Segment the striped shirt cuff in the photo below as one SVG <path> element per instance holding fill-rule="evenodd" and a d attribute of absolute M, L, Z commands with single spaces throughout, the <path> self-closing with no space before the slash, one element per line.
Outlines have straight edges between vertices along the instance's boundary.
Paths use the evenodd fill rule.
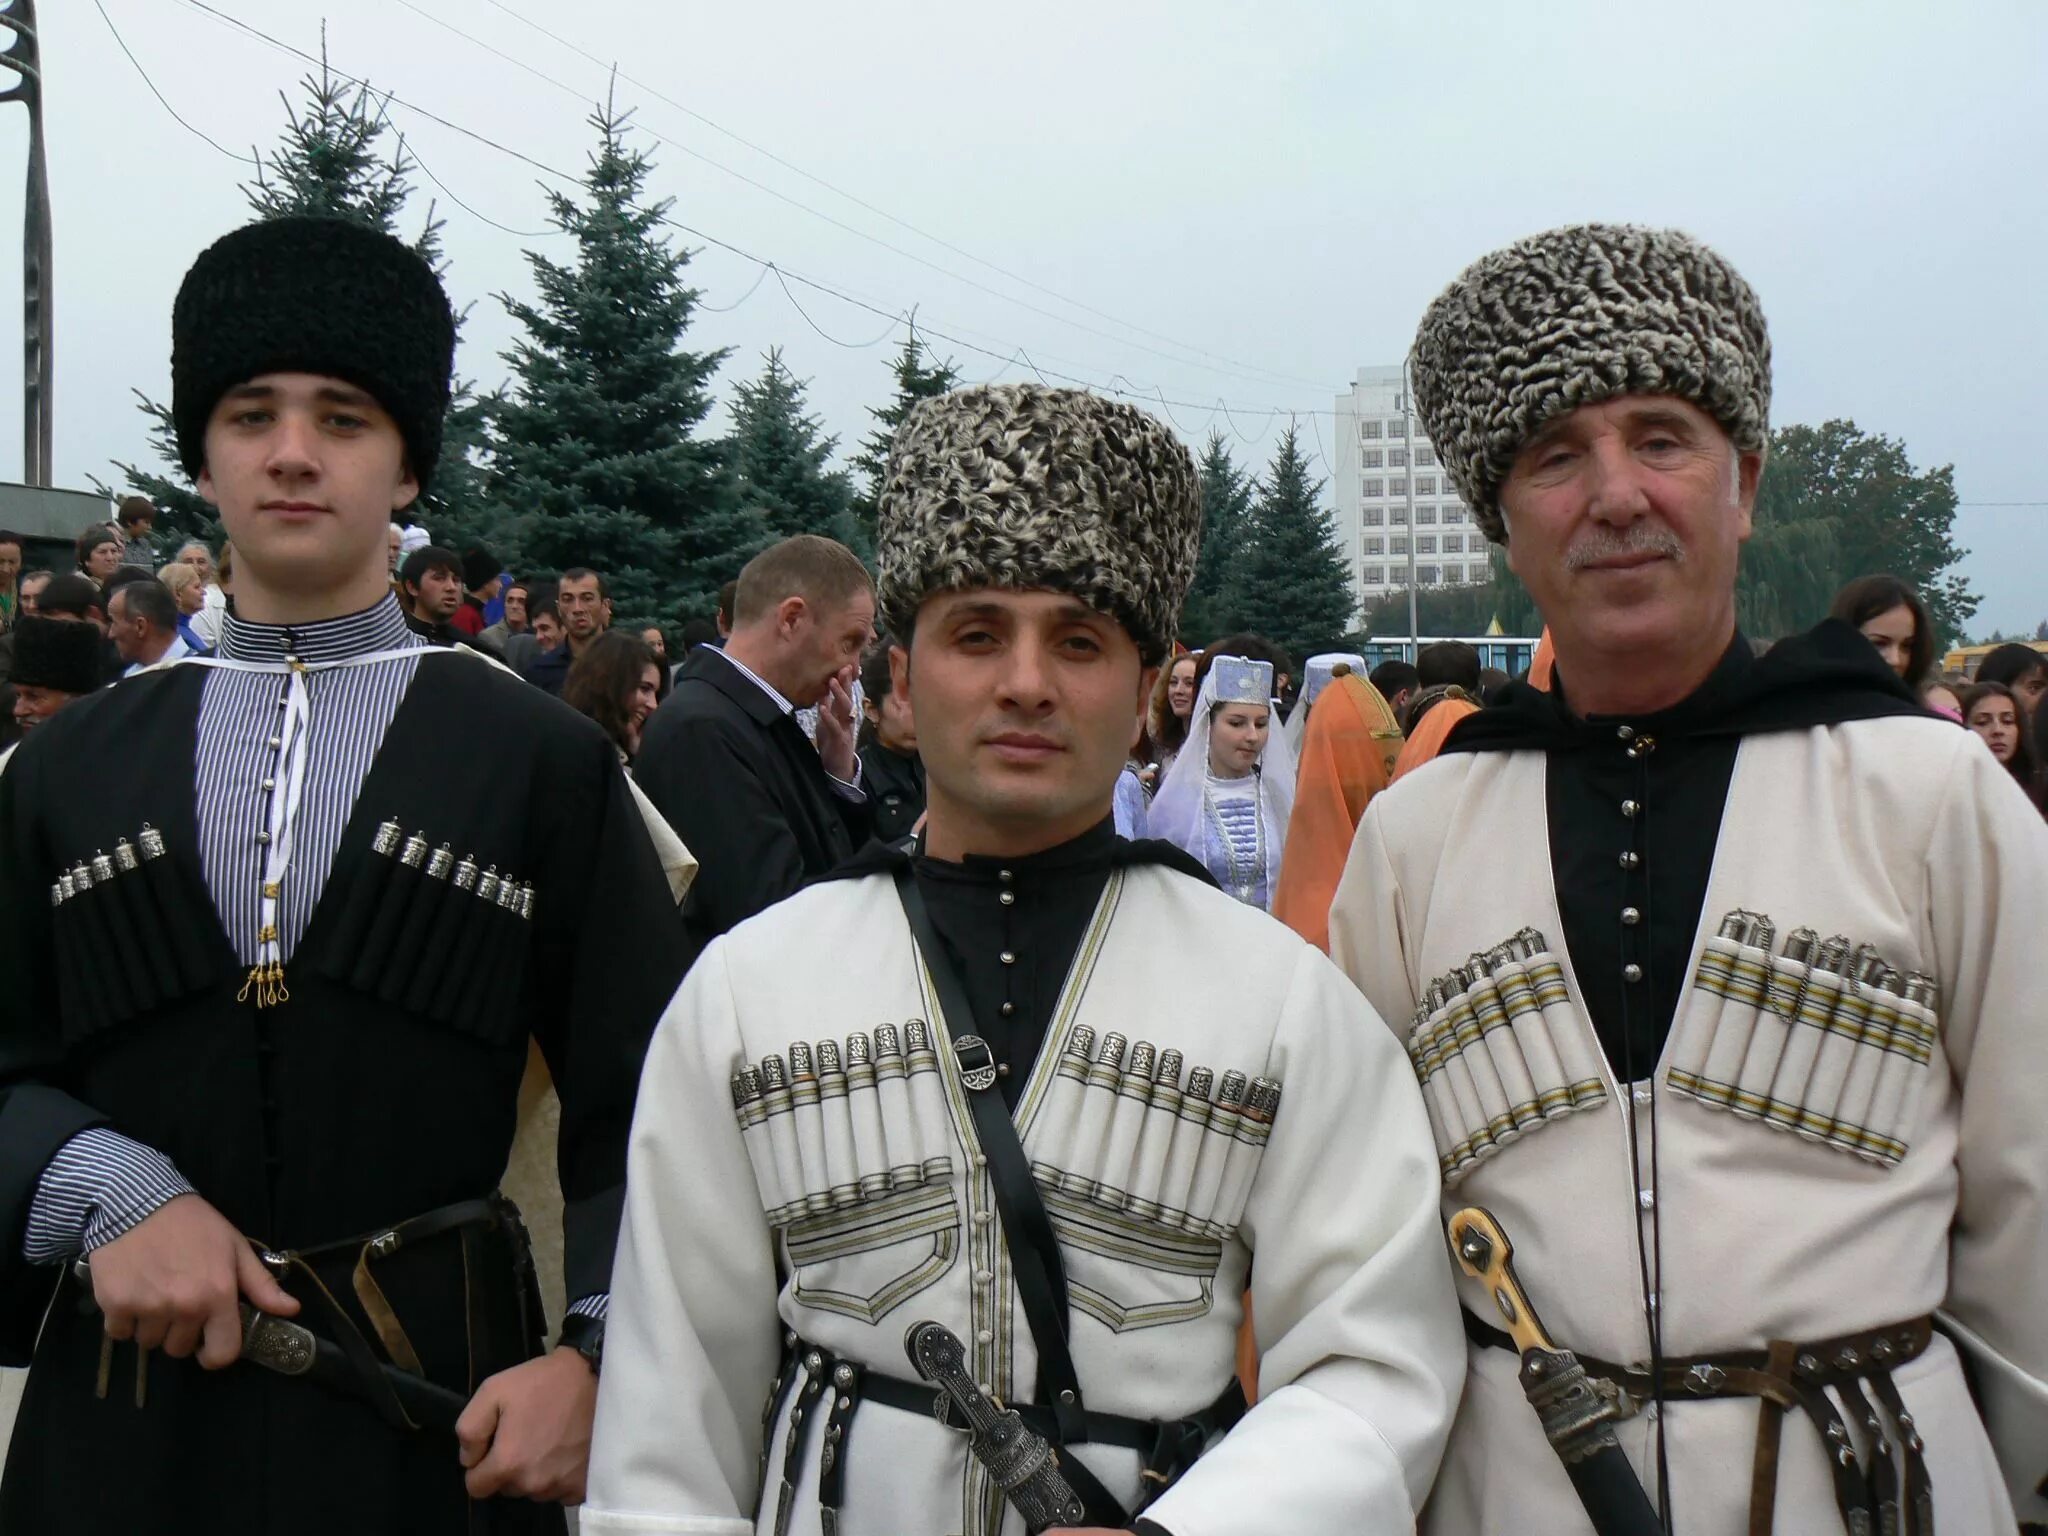
<path fill-rule="evenodd" d="M 23 1245 L 23 1259 L 33 1264 L 56 1264 L 92 1252 L 126 1233 L 175 1197 L 196 1192 L 171 1161 L 153 1149 L 102 1126 L 81 1132 L 62 1145 L 41 1174 L 29 1213 Z"/>
<path fill-rule="evenodd" d="M 570 1305 L 567 1310 L 567 1316 L 586 1317 L 603 1322 L 608 1316 L 609 1292 L 593 1294 L 582 1298 Z"/>

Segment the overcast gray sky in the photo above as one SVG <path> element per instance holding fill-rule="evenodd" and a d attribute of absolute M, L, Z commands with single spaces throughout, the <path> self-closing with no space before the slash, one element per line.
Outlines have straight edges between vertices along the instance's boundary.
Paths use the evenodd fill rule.
<path fill-rule="evenodd" d="M 2048 494 L 2041 359 L 2048 346 L 2048 8 L 2035 3 L 1786 5 L 1133 3 L 704 5 L 691 0 L 355 0 L 324 8 L 333 65 L 397 95 L 392 118 L 460 207 L 422 175 L 417 209 L 439 196 L 456 302 L 474 304 L 459 369 L 494 384 L 511 329 L 494 293 L 532 291 L 521 247 L 563 251 L 545 227 L 540 170 L 423 112 L 571 175 L 585 164 L 588 114 L 614 59 L 677 220 L 942 333 L 969 380 L 1058 372 L 1179 402 L 1163 408 L 1192 440 L 1223 423 L 1242 459 L 1263 461 L 1293 411 L 1311 447 L 1328 444 L 1331 400 L 1359 365 L 1398 361 L 1427 300 L 1470 259 L 1521 234 L 1590 218 L 1683 225 L 1729 254 L 1761 294 L 1774 333 L 1777 423 L 1842 417 L 1904 439 L 1918 465 L 1954 463 L 1981 629 L 2048 618 Z M 130 387 L 167 395 L 170 300 L 195 252 L 246 215 L 238 184 L 250 171 L 179 125 L 151 95 L 92 0 L 42 0 L 57 260 L 57 469 L 68 485 L 146 451 Z M 754 262 L 707 244 L 690 268 L 708 306 L 690 340 L 734 349 L 727 382 L 778 343 L 845 446 L 865 432 L 899 334 L 874 313 L 792 284 L 809 322 Z M 186 0 L 98 0 L 171 108 L 237 156 L 272 144 L 307 65 Z M 323 7 L 312 0 L 203 0 L 284 43 L 317 54 Z M 25 118 L 0 110 L 0 209 L 17 229 Z M 19 370 L 0 367 L 0 477 L 19 475 Z M 0 248 L 0 292 L 18 293 L 17 247 Z"/>

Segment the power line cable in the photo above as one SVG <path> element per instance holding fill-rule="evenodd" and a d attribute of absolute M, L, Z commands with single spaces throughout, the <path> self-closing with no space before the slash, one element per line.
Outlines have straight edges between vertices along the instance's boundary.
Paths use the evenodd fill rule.
<path fill-rule="evenodd" d="M 774 272 L 787 293 L 787 282 L 794 282 L 890 322 L 890 329 L 907 323 L 906 312 L 887 309 L 827 283 L 806 276 L 664 213 L 655 221 Z M 580 187 L 582 179 L 387 90 L 379 92 L 383 100 L 509 156 L 571 186 Z M 310 63 L 327 63 L 333 74 L 348 83 L 371 89 L 368 82 L 277 38 L 203 0 L 184 0 L 185 4 L 280 51 Z M 1130 399 L 1148 398 L 1127 390 L 1100 384 L 1084 376 L 1040 368 L 1021 346 L 1014 351 L 1049 386 L 1054 378 L 1073 386 Z M 969 340 L 959 334 L 922 324 L 916 328 L 924 335 L 1000 362 L 1010 361 L 1005 354 Z M 1163 403 L 1191 410 L 1203 409 L 1201 402 L 1167 399 L 1162 393 L 1157 397 Z M 1288 407 L 1274 406 L 1267 410 L 1267 427 L 1275 417 Z M 1232 419 L 1232 427 L 1247 444 L 1259 440 L 1244 435 Z M 1317 414 L 1306 409 L 1296 414 Z"/>
<path fill-rule="evenodd" d="M 876 346 L 894 332 L 899 324 L 907 323 L 907 316 L 892 316 L 889 323 L 879 335 L 869 341 L 861 343 L 847 342 L 832 335 L 819 326 L 792 293 L 780 269 L 771 263 L 763 270 L 775 275 L 779 284 L 792 306 L 819 336 L 837 346 L 850 350 L 865 350 Z"/>
<path fill-rule="evenodd" d="M 1267 380 L 1323 389 L 1327 381 L 1306 379 L 1223 355 L 1135 323 L 1071 297 L 940 237 L 837 185 L 715 121 L 651 85 L 617 69 L 616 61 L 607 61 L 500 0 L 487 0 L 494 8 L 599 67 L 611 69 L 637 89 L 765 159 L 912 234 L 988 270 L 1081 311 L 1188 352 L 1230 365 L 1238 374 L 1266 374 Z M 535 74 L 534 68 L 473 37 L 473 42 Z M 437 18 L 429 18 L 465 37 L 470 35 Z M 419 11 L 413 0 L 396 0 L 408 9 Z"/>
<path fill-rule="evenodd" d="M 157 101 L 179 125 L 205 142 L 222 155 L 234 161 L 260 169 L 261 161 L 253 156 L 244 156 L 229 150 L 185 118 L 171 105 L 128 45 L 100 0 L 94 0 L 95 6 L 115 41 Z"/>

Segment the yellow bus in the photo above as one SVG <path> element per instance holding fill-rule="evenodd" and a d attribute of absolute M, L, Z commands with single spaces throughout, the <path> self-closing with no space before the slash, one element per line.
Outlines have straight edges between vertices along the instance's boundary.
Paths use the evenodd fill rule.
<path fill-rule="evenodd" d="M 1951 650 L 1943 657 L 1942 670 L 1946 672 L 1959 672 L 1968 678 L 1974 678 L 1978 666 L 1986 655 L 1996 647 L 1989 644 L 1962 647 Z M 2027 640 L 2012 643 L 2024 643 L 2044 655 L 2048 655 L 2048 640 Z"/>

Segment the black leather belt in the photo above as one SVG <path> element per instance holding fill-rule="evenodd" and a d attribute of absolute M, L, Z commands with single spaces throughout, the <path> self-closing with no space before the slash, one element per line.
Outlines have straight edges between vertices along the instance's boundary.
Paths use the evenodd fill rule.
<path fill-rule="evenodd" d="M 1665 1359 L 1655 1379 L 1648 1370 L 1576 1354 L 1587 1373 L 1613 1382 L 1637 1401 L 1753 1397 L 1762 1400 L 1753 1468 L 1749 1536 L 1770 1536 L 1774 1522 L 1780 1435 L 1786 1409 L 1803 1411 L 1823 1436 L 1845 1529 L 1855 1535 L 1935 1536 L 1934 1516 L 1923 1442 L 1892 1377 L 1892 1370 L 1924 1354 L 1932 1336 L 1932 1317 L 1921 1317 L 1875 1329 L 1807 1343 L 1774 1340 L 1767 1348 Z M 1466 1336 L 1478 1345 L 1519 1354 L 1512 1337 L 1462 1308 Z M 1826 1389 L 1836 1389 L 1868 1438 L 1867 1466 L 1859 1462 L 1846 1424 Z M 1892 1454 L 1894 1440 L 1900 1449 L 1904 1477 Z M 1880 1406 L 1897 1434 L 1889 1433 Z"/>

